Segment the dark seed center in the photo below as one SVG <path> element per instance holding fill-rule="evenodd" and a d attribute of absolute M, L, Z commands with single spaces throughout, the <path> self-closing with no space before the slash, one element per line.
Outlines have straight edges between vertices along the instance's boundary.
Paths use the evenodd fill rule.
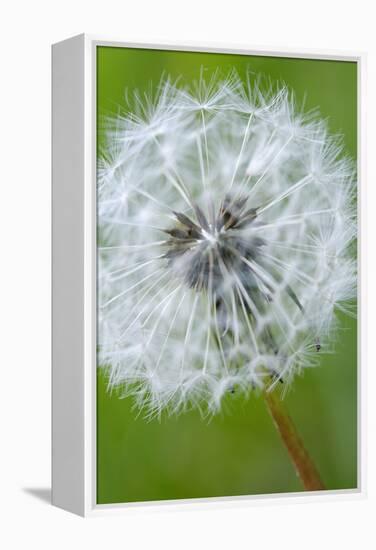
<path fill-rule="evenodd" d="M 175 212 L 177 223 L 173 228 L 164 230 L 169 236 L 166 246 L 167 250 L 164 256 L 168 261 L 170 268 L 185 281 L 188 286 L 197 290 L 205 289 L 220 295 L 223 291 L 225 286 L 232 277 L 239 277 L 241 281 L 246 278 L 249 285 L 250 274 L 244 262 L 255 258 L 264 241 L 246 230 L 253 224 L 257 217 L 257 208 L 246 208 L 247 199 L 226 196 L 219 208 L 217 214 L 210 220 L 198 205 L 193 206 L 195 220 L 180 212 Z"/>

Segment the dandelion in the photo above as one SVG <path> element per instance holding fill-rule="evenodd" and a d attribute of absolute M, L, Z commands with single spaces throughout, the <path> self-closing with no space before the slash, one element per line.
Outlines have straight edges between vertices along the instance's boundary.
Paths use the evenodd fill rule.
<path fill-rule="evenodd" d="M 284 87 L 262 93 L 260 85 L 249 78 L 245 84 L 233 73 L 223 81 L 216 75 L 206 82 L 203 74 L 190 90 L 168 79 L 161 82 L 155 97 L 135 94 L 133 112 L 110 119 L 106 129 L 107 142 L 98 168 L 99 279 L 99 364 L 108 370 L 110 387 L 120 388 L 124 395 L 133 395 L 138 406 L 157 416 L 164 408 L 175 413 L 194 407 L 210 414 L 220 410 L 224 396 L 233 392 L 247 394 L 255 388 L 265 392 L 273 405 L 272 390 L 282 382 L 287 388 L 296 374 L 317 364 L 321 352 L 333 348 L 337 310 L 353 315 L 352 303 L 356 286 L 355 262 L 350 252 L 356 233 L 354 205 L 355 184 L 353 163 L 345 157 L 340 139 L 329 135 L 325 122 L 314 112 L 305 114 L 297 110 L 293 95 Z"/>

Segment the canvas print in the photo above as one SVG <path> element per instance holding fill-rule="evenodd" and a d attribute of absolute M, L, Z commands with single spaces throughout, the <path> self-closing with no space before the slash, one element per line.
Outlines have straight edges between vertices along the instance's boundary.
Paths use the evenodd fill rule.
<path fill-rule="evenodd" d="M 356 171 L 357 69 L 353 62 L 100 46 L 97 50 L 97 496 L 98 504 L 348 489 L 357 488 L 357 175 Z"/>

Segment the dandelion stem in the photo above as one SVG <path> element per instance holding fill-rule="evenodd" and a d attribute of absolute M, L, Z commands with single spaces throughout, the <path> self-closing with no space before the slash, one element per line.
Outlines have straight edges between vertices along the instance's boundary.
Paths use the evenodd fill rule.
<path fill-rule="evenodd" d="M 281 400 L 277 395 L 276 392 L 264 391 L 264 396 L 267 407 L 279 434 L 289 454 L 290 458 L 303 485 L 306 491 L 311 491 L 324 490 L 325 488 L 319 474 L 300 437 L 292 420 L 286 410 Z"/>

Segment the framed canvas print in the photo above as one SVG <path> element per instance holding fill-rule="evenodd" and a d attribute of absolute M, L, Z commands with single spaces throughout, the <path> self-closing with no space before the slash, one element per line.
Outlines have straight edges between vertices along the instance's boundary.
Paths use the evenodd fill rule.
<path fill-rule="evenodd" d="M 205 46 L 126 44 L 81 35 L 53 45 L 53 504 L 82 515 L 145 503 L 213 502 L 260 497 L 331 498 L 362 491 L 360 320 L 360 186 L 363 179 L 361 137 L 363 130 L 361 104 L 362 56 Z"/>

